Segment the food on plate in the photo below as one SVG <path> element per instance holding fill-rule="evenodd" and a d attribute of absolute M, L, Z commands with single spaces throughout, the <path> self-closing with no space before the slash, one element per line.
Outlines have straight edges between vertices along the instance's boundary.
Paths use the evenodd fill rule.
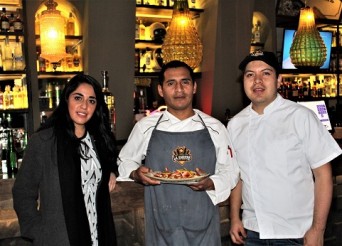
<path fill-rule="evenodd" d="M 184 168 L 182 169 L 177 169 L 173 171 L 171 171 L 167 168 L 166 167 L 164 171 L 155 171 L 152 176 L 157 178 L 170 179 L 180 179 L 199 178 L 206 175 L 208 174 L 199 168 L 196 168 L 195 171 L 189 170 Z"/>

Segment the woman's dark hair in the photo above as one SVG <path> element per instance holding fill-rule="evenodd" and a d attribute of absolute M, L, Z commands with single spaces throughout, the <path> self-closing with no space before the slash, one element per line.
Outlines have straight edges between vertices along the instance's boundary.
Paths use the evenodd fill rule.
<path fill-rule="evenodd" d="M 159 74 L 159 84 L 162 85 L 165 78 L 164 74 L 167 69 L 172 68 L 177 68 L 182 67 L 186 68 L 189 72 L 192 80 L 194 83 L 194 74 L 193 70 L 189 65 L 184 62 L 177 60 L 173 60 L 163 65 L 161 70 Z"/>
<path fill-rule="evenodd" d="M 67 83 L 61 94 L 59 104 L 48 119 L 46 121 L 37 131 L 53 127 L 56 136 L 64 136 L 70 139 L 77 139 L 74 133 L 75 130 L 74 123 L 71 118 L 68 109 L 68 99 L 71 93 L 75 91 L 81 84 L 88 84 L 93 87 L 95 94 L 97 103 L 96 108 L 92 117 L 85 125 L 87 131 L 98 141 L 104 142 L 110 152 L 115 153 L 116 149 L 114 137 L 110 130 L 109 117 L 109 111 L 104 99 L 100 83 L 95 79 L 88 75 L 80 74 L 71 78 Z"/>

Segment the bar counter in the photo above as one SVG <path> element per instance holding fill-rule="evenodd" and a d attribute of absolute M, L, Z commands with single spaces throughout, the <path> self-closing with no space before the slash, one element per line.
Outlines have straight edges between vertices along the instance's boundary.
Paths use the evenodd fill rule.
<path fill-rule="evenodd" d="M 136 246 L 144 245 L 144 198 L 143 200 L 144 189 L 142 185 L 132 182 L 117 182 L 115 189 L 111 194 L 112 209 L 117 235 L 118 245 L 127 246 L 135 245 Z M 17 240 L 20 236 L 20 232 L 17 217 L 13 207 L 12 190 L 14 179 L 3 179 L 0 174 L 0 245 L 10 245 L 8 244 L 1 244 L 1 240 Z M 224 243 L 224 242 L 228 243 L 229 220 L 228 219 L 228 200 L 220 204 L 221 224 L 221 232 L 223 245 L 229 245 Z M 10 244 L 14 246 L 19 244 Z"/>

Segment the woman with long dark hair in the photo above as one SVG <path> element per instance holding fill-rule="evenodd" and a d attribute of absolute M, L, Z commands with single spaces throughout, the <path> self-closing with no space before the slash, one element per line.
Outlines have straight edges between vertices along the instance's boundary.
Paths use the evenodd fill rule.
<path fill-rule="evenodd" d="M 110 130 L 108 116 L 109 112 L 103 96 L 101 85 L 92 76 L 80 74 L 73 77 L 66 85 L 61 95 L 60 103 L 49 118 L 31 137 L 13 188 L 13 197 L 14 207 L 18 216 L 22 236 L 33 241 L 34 245 L 55 246 L 73 245 L 88 246 L 116 245 L 114 224 L 111 209 L 110 190 L 114 189 L 117 171 L 116 160 L 117 154 L 115 140 Z"/>

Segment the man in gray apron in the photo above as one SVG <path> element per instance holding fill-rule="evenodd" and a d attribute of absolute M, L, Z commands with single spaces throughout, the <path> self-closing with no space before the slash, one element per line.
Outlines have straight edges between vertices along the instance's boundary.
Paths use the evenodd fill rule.
<path fill-rule="evenodd" d="M 167 107 L 166 111 L 153 114 L 140 120 L 135 126 L 127 142 L 121 151 L 118 159 L 119 171 L 120 175 L 117 180 L 133 180 L 145 185 L 145 244 L 153 246 L 173 245 L 177 246 L 188 245 L 201 245 L 210 246 L 221 245 L 219 212 L 217 204 L 229 198 L 230 191 L 236 184 L 239 174 L 233 150 L 225 126 L 214 118 L 198 110 L 192 108 L 192 100 L 197 88 L 192 69 L 185 63 L 178 61 L 173 61 L 163 66 L 160 75 L 158 89 L 160 96 L 164 98 Z M 210 176 L 191 184 L 162 183 L 145 175 L 152 171 L 162 171 L 166 168 L 171 171 L 179 169 L 195 170 L 198 168 L 210 174 Z"/>

